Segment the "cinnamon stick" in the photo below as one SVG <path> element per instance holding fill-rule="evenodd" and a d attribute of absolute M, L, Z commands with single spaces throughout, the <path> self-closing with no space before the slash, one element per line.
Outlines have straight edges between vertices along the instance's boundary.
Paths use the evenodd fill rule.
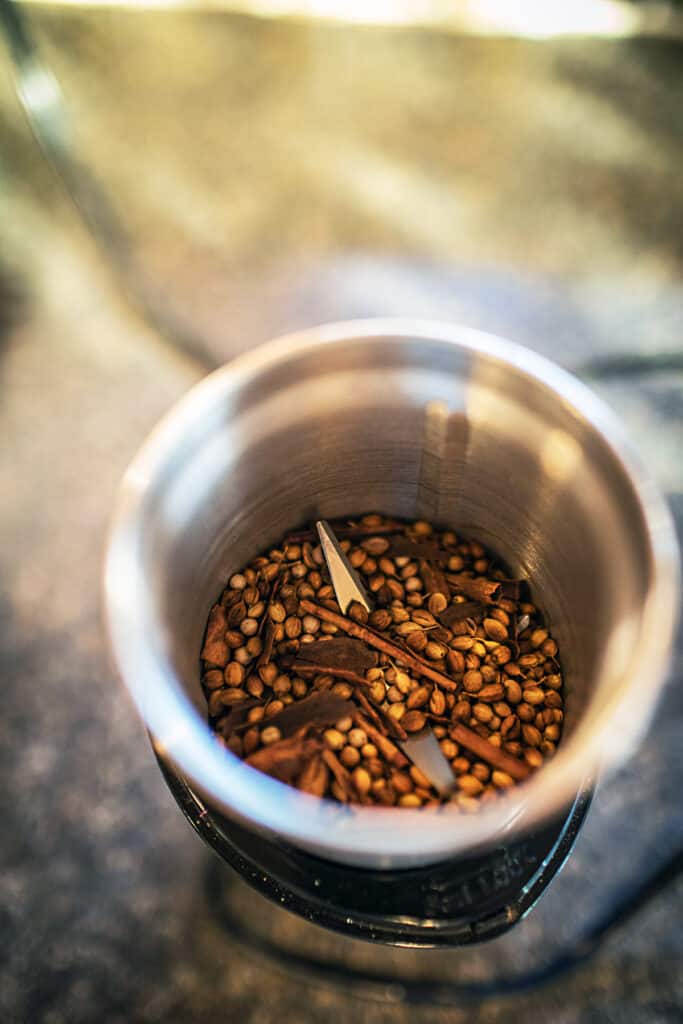
<path fill-rule="evenodd" d="M 282 575 L 279 571 L 278 574 L 274 579 L 269 592 L 265 613 L 262 616 L 259 624 L 258 635 L 262 635 L 264 627 L 272 626 L 269 613 L 270 608 L 274 601 L 282 581 Z"/>
<path fill-rule="evenodd" d="M 383 720 L 380 716 L 376 708 L 374 708 L 360 688 L 356 687 L 354 690 L 354 696 L 361 708 L 374 724 L 382 733 L 387 735 L 388 731 Z"/>
<path fill-rule="evenodd" d="M 272 654 L 274 643 L 274 629 L 273 624 L 269 619 L 265 631 L 265 639 L 262 652 L 257 662 L 258 666 L 267 665 L 270 661 Z"/>
<path fill-rule="evenodd" d="M 357 725 L 365 731 L 368 737 L 375 745 L 387 761 L 398 768 L 405 767 L 410 763 L 408 759 L 389 738 L 385 736 L 359 712 L 354 713 L 354 719 Z"/>
<path fill-rule="evenodd" d="M 315 755 L 304 768 L 296 781 L 297 788 L 304 792 L 308 793 L 315 796 L 322 797 L 326 791 L 329 779 L 329 770 L 321 755 Z"/>
<path fill-rule="evenodd" d="M 504 579 L 498 581 L 501 588 L 501 596 L 516 601 L 518 601 L 520 597 L 521 586 L 523 581 L 512 579 Z"/>
<path fill-rule="evenodd" d="M 301 675 L 327 675 L 344 680 L 359 686 L 369 686 L 367 679 L 352 670 L 339 668 L 334 666 L 326 666 L 314 664 L 310 664 L 298 661 L 293 661 L 291 668 Z"/>
<path fill-rule="evenodd" d="M 489 764 L 505 772 L 514 779 L 521 781 L 528 777 L 530 769 L 526 763 L 506 753 L 476 733 L 460 723 L 452 723 L 449 730 L 449 734 L 453 740 L 470 751 Z"/>
<path fill-rule="evenodd" d="M 351 778 L 349 773 L 336 756 L 334 752 L 328 748 L 322 750 L 322 755 L 323 760 L 330 770 L 343 793 L 346 802 L 348 802 L 351 792 Z"/>
<path fill-rule="evenodd" d="M 219 604 L 215 604 L 212 608 L 209 615 L 204 641 L 205 645 L 223 640 L 227 625 L 225 608 Z"/>
<path fill-rule="evenodd" d="M 390 735 L 401 741 L 405 741 L 409 736 L 398 720 L 395 719 L 381 707 L 374 708 L 365 695 L 358 687 L 354 692 L 355 697 L 363 710 L 371 719 L 374 725 L 385 735 Z"/>
<path fill-rule="evenodd" d="M 421 578 L 427 595 L 439 593 L 450 600 L 450 589 L 444 573 L 439 569 L 429 564 L 426 560 L 422 559 L 419 564 L 419 573 Z"/>
<path fill-rule="evenodd" d="M 289 738 L 281 740 L 258 750 L 246 759 L 246 763 L 284 782 L 290 782 L 301 772 L 308 760 L 320 750 L 322 745 L 320 740 L 313 738 L 306 738 L 302 735 L 297 734 Z"/>
<path fill-rule="evenodd" d="M 413 653 L 409 653 L 394 643 L 379 635 L 369 628 L 361 625 L 343 616 L 316 604 L 307 599 L 302 599 L 300 603 L 302 610 L 333 624 L 346 633 L 364 641 L 369 645 L 396 659 L 400 660 L 414 670 L 417 674 L 428 678 L 437 683 L 444 689 L 451 692 L 457 691 L 458 685 L 455 681 L 432 667 Z"/>

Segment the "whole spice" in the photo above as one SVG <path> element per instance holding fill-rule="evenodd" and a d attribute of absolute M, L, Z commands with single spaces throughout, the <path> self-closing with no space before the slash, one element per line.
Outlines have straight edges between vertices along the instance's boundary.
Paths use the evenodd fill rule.
<path fill-rule="evenodd" d="M 261 748 L 247 758 L 247 763 L 256 768 L 285 782 L 291 782 L 295 776 L 301 772 L 310 758 L 320 750 L 320 741 L 314 738 L 307 738 L 301 734 L 288 739 L 275 742 Z"/>
<path fill-rule="evenodd" d="M 372 600 L 373 611 L 353 602 L 342 615 L 315 532 L 311 528 L 292 533 L 230 577 L 226 589 L 210 611 L 201 652 L 203 682 L 211 725 L 221 743 L 233 754 L 258 769 L 313 796 L 377 806 L 420 807 L 451 799 L 454 808 L 470 814 L 483 801 L 496 800 L 535 771 L 557 750 L 563 723 L 563 681 L 557 645 L 546 620 L 528 597 L 529 587 L 513 580 L 481 544 L 423 521 L 401 522 L 374 514 L 331 525 Z M 430 726 L 458 781 L 452 796 L 443 798 L 396 744 Z"/>
<path fill-rule="evenodd" d="M 453 680 L 437 671 L 417 657 L 401 648 L 398 644 L 389 641 L 382 636 L 365 627 L 359 625 L 346 619 L 338 613 L 317 606 L 308 601 L 302 601 L 301 605 L 304 610 L 316 613 L 326 621 L 360 639 L 384 653 L 399 659 L 418 673 L 434 680 L 448 690 L 455 691 L 457 687 Z"/>
<path fill-rule="evenodd" d="M 377 654 L 360 641 L 347 637 L 332 637 L 331 639 L 317 640 L 299 649 L 299 656 L 302 661 L 319 665 L 333 665 L 341 669 L 348 669 L 358 674 L 376 666 L 378 661 Z M 312 618 L 319 622 L 321 617 L 312 615 L 305 615 L 304 620 Z M 301 601 L 301 608 L 305 607 Z"/>

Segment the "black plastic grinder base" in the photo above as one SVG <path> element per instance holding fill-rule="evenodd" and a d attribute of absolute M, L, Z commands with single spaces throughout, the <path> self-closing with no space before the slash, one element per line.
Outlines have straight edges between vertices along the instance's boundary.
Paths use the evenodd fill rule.
<path fill-rule="evenodd" d="M 517 837 L 511 842 L 465 858 L 455 858 L 418 868 L 386 871 L 351 867 L 324 860 L 282 842 L 253 832 L 207 807 L 180 776 L 162 760 L 159 765 L 178 804 L 196 831 L 247 883 L 280 906 L 316 924 L 356 937 L 385 944 L 427 947 L 465 945 L 491 939 L 507 931 L 531 909 L 566 861 L 584 820 L 592 796 L 589 787 L 579 793 L 567 813 L 531 833 Z"/>

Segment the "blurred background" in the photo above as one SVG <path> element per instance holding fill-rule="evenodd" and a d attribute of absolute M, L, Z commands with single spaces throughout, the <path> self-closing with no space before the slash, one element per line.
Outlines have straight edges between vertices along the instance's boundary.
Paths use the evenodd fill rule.
<path fill-rule="evenodd" d="M 206 888 L 210 857 L 171 802 L 139 723 L 108 664 L 100 623 L 99 576 L 107 521 L 120 474 L 157 418 L 206 371 L 272 335 L 327 320 L 370 315 L 414 315 L 456 321 L 504 334 L 552 357 L 585 378 L 622 416 L 683 523 L 683 59 L 683 9 L 679 4 L 540 0 L 270 0 L 229 3 L 17 3 L 0 0 L 0 658 L 4 701 L 0 724 L 0 803 L 5 827 L 0 847 L 0 1019 L 13 1022 L 168 1021 L 322 1022 L 334 1015 L 366 1021 L 502 1021 L 522 1012 L 543 1023 L 680 1021 L 683 1010 L 683 889 L 679 882 L 651 904 L 582 970 L 538 991 L 470 1006 L 408 1008 L 397 986 L 322 988 L 257 956 L 222 928 Z M 602 783 L 570 863 L 529 919 L 501 940 L 475 950 L 431 953 L 379 950 L 321 932 L 237 887 L 235 904 L 254 926 L 289 948 L 315 949 L 336 962 L 363 963 L 404 976 L 471 981 L 525 966 L 578 933 L 600 905 L 609 906 L 683 839 L 681 641 L 671 686 L 642 751 L 618 777 Z"/>

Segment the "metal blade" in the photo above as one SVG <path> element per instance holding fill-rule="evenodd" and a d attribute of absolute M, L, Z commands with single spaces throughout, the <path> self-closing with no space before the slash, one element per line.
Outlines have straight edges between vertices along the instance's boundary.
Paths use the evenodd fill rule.
<path fill-rule="evenodd" d="M 331 528 L 325 520 L 316 521 L 316 526 L 336 597 L 342 611 L 345 614 L 349 605 L 355 601 L 363 605 L 369 613 L 372 609 L 370 602 L 357 574 L 350 564 Z"/>
<path fill-rule="evenodd" d="M 440 794 L 445 795 L 451 792 L 455 785 L 455 778 L 450 765 L 445 757 L 431 728 L 427 726 L 419 733 L 411 736 L 405 741 L 399 742 L 399 746 L 410 759 L 432 783 Z"/>

